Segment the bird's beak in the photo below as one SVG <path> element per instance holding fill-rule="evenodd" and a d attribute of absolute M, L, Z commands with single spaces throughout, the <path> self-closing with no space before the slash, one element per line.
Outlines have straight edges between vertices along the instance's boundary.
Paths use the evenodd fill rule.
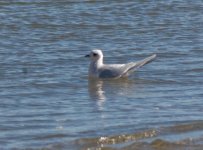
<path fill-rule="evenodd" d="M 85 55 L 85 57 L 90 57 L 89 53 L 88 55 Z"/>

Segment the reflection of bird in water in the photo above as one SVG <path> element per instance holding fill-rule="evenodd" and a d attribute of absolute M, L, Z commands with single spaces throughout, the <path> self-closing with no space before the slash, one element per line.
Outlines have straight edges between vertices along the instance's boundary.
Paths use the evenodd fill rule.
<path fill-rule="evenodd" d="M 103 81 L 98 79 L 99 80 L 95 79 L 89 79 L 89 84 L 88 82 L 89 88 L 89 93 L 92 99 L 105 100 L 106 98 L 105 99 L 105 94 L 103 93 L 105 93 L 103 89 Z"/>
<path fill-rule="evenodd" d="M 112 99 L 113 101 L 115 97 L 118 96 L 125 96 L 126 98 L 126 95 L 131 96 L 129 95 L 134 95 L 136 91 L 137 91 L 142 88 L 142 84 L 138 83 L 141 82 L 140 80 L 136 81 L 125 78 L 114 80 L 107 79 L 89 78 L 88 85 L 89 89 L 88 87 L 90 97 L 92 100 L 96 100 L 98 106 L 101 111 L 103 107 L 103 106 L 107 99 Z"/>
<path fill-rule="evenodd" d="M 133 72 L 144 65 L 147 64 L 156 58 L 156 54 L 153 55 L 142 60 L 137 62 L 133 62 L 124 64 L 103 64 L 103 54 L 101 50 L 94 50 L 88 55 L 86 55 L 86 57 L 90 57 L 91 60 L 89 68 L 89 75 L 90 77 L 103 78 L 117 78 L 126 77 L 130 75 Z"/>
<path fill-rule="evenodd" d="M 101 80 L 93 79 L 89 79 L 88 85 L 89 87 L 89 92 L 90 98 L 97 101 L 97 105 L 101 111 L 103 107 L 103 103 L 104 103 L 106 99 L 105 95 L 105 91 L 103 89 L 103 81 Z"/>

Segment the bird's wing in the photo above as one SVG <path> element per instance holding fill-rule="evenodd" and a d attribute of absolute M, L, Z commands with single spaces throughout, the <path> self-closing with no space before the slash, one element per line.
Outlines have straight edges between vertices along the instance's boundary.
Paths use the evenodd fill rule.
<path fill-rule="evenodd" d="M 156 54 L 153 55 L 148 57 L 140 61 L 136 62 L 134 62 L 126 64 L 126 69 L 127 67 L 126 71 L 121 75 L 124 76 L 128 76 L 128 75 L 136 70 L 141 67 L 145 65 L 146 64 L 150 63 L 152 61 L 156 58 Z"/>
<path fill-rule="evenodd" d="M 154 59 L 155 59 L 156 55 L 155 54 L 142 60 L 137 62 L 135 62 L 124 64 L 115 64 L 107 65 L 107 64 L 100 68 L 99 71 L 99 78 L 114 78 L 125 77 L 129 75 L 131 73 L 142 66 L 150 62 Z"/>
<path fill-rule="evenodd" d="M 127 71 L 128 67 L 127 69 L 126 64 L 112 64 L 110 65 L 105 65 L 101 68 L 99 70 L 99 77 L 102 78 L 117 78 L 121 77 L 124 72 Z"/>

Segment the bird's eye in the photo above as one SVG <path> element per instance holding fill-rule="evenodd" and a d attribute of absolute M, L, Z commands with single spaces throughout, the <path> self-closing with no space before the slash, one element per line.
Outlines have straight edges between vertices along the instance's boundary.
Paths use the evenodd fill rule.
<path fill-rule="evenodd" d="M 94 53 L 93 52 L 93 56 L 95 57 L 99 54 Z"/>

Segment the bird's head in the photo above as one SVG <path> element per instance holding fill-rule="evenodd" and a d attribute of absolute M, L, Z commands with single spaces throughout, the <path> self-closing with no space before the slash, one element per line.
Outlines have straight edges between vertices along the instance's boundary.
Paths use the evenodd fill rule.
<path fill-rule="evenodd" d="M 101 50 L 97 49 L 93 50 L 89 53 L 91 54 L 89 54 L 84 57 L 90 57 L 91 61 L 96 61 L 104 59 L 103 58 L 103 54 Z"/>

